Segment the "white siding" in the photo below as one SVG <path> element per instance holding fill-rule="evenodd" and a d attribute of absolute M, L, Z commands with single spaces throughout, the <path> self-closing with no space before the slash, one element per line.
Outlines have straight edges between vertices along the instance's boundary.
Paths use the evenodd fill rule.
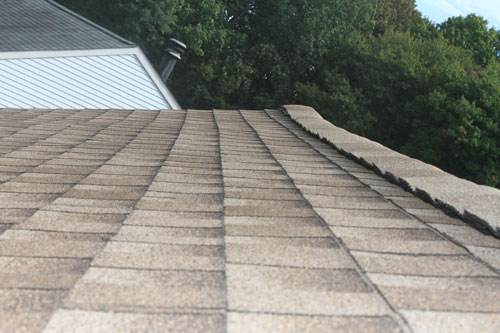
<path fill-rule="evenodd" d="M 135 55 L 103 55 L 99 56 L 74 56 L 16 59 L 0 59 L 0 107 L 27 108 L 104 109 L 170 109 L 171 107 Z"/>

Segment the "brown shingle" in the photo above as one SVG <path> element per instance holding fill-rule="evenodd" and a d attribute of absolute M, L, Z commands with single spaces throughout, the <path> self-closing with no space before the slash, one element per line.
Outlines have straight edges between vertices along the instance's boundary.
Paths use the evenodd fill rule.
<path fill-rule="evenodd" d="M 323 333 L 335 331 L 350 333 L 365 332 L 401 332 L 401 330 L 396 322 L 391 318 L 387 316 L 377 316 L 373 317 L 365 316 L 334 316 L 330 317 L 324 316 L 302 316 L 271 314 L 261 314 L 230 312 L 228 315 L 228 332 L 283 332 L 314 332 Z"/>
<path fill-rule="evenodd" d="M 494 237 L 490 235 L 486 235 L 476 230 L 471 229 L 469 226 L 463 225 L 459 226 L 455 225 L 443 224 L 439 224 L 433 223 L 432 226 L 441 232 L 449 236 L 462 244 L 468 245 L 479 246 L 485 246 L 500 249 L 500 239 Z"/>
<path fill-rule="evenodd" d="M 291 237 L 327 237 L 331 236 L 330 232 L 321 222 L 317 217 L 259 217 L 237 216 L 224 216 L 225 234 L 228 236 L 258 236 Z"/>
<path fill-rule="evenodd" d="M 95 185 L 81 185 L 77 185 L 72 188 L 63 195 L 68 198 L 92 199 L 96 199 L 127 200 L 135 200 L 139 199 L 144 195 L 145 191 L 145 187 L 135 186 L 117 186 Z"/>
<path fill-rule="evenodd" d="M 422 321 L 436 320 L 436 328 L 458 327 L 489 330 L 498 316 L 499 270 L 497 240 L 476 232 L 461 220 L 450 217 L 336 151 L 330 145 L 310 136 L 280 111 L 195 111 L 46 110 L 0 111 L 0 154 L 7 154 L 0 161 L 0 235 L 0 330 L 41 330 L 54 331 L 105 330 L 268 331 L 371 331 L 375 332 L 424 331 L 430 327 Z M 396 159 L 378 147 L 370 156 L 383 164 Z M 347 142 L 345 146 L 359 152 L 369 147 L 364 140 Z M 321 128 L 346 133 L 327 123 L 321 123 Z"/>
<path fill-rule="evenodd" d="M 350 249 L 374 252 L 399 253 L 422 254 L 466 254 L 465 249 L 443 239 L 438 234 L 426 229 L 374 229 L 360 228 L 338 227 L 330 227 L 335 235 L 343 240 Z"/>
<path fill-rule="evenodd" d="M 465 255 L 461 256 L 417 255 L 372 253 L 351 251 L 351 253 L 363 269 L 369 272 L 407 275 L 446 276 L 450 277 L 455 276 L 496 276 L 495 272 L 488 268 L 484 265 L 470 257 Z"/>
<path fill-rule="evenodd" d="M 305 194 L 305 198 L 315 207 L 320 208 L 334 208 L 357 209 L 375 210 L 380 209 L 394 209 L 395 207 L 393 204 L 379 197 L 345 197 L 329 196 L 317 195 Z"/>
<path fill-rule="evenodd" d="M 218 212 L 222 211 L 222 196 L 218 194 L 183 194 L 173 193 L 168 196 L 162 197 L 158 196 L 144 197 L 137 203 L 136 208 L 139 209 L 151 210 L 168 211 L 174 212 L 175 211 L 209 212 Z"/>
<path fill-rule="evenodd" d="M 433 311 L 404 310 L 400 311 L 409 323 L 414 332 L 421 333 L 433 331 L 440 332 L 446 331 L 453 332 L 494 332 L 500 325 L 500 317 L 497 313 L 457 312 Z"/>
<path fill-rule="evenodd" d="M 170 269 L 179 270 L 206 270 L 213 271 L 215 270 L 224 271 L 224 255 L 222 246 L 210 246 L 188 245 L 134 243 L 128 242 L 110 242 L 94 260 L 92 265 L 102 267 L 166 270 Z"/>
<path fill-rule="evenodd" d="M 230 310 L 281 313 L 336 315 L 360 315 L 364 314 L 375 315 L 387 314 L 389 310 L 383 302 L 375 296 L 356 273 L 350 270 L 313 270 L 293 268 L 251 266 L 228 264 L 226 266 L 228 290 L 228 305 Z"/>
<path fill-rule="evenodd" d="M 313 268 L 329 268 L 334 269 L 355 267 L 354 261 L 333 241 L 329 238 L 275 238 L 253 237 L 229 237 L 225 236 L 225 242 L 226 258 L 229 263 L 261 265 L 283 266 Z"/>
<path fill-rule="evenodd" d="M 373 228 L 410 228 L 414 229 L 421 228 L 426 228 L 423 224 L 400 211 L 396 209 L 388 210 L 374 210 L 366 209 L 362 210 L 350 209 L 328 208 L 317 208 L 316 210 L 319 214 L 329 225 L 336 226 L 366 227 Z"/>
<path fill-rule="evenodd" d="M 126 331 L 139 332 L 222 332 L 224 329 L 224 316 L 220 314 L 206 315 L 174 314 L 145 314 L 123 313 L 71 310 L 59 310 L 54 316 L 45 329 L 45 332 L 59 332 L 97 330 L 103 332 L 122 332 Z"/>
<path fill-rule="evenodd" d="M 148 189 L 152 191 L 164 192 L 187 193 L 185 194 L 194 193 L 211 193 L 216 194 L 223 193 L 223 189 L 222 184 L 196 184 L 178 183 L 158 182 L 154 181 Z"/>
<path fill-rule="evenodd" d="M 297 188 L 299 188 L 302 193 L 312 195 L 338 196 L 343 197 L 375 197 L 378 195 L 376 193 L 362 186 L 360 183 L 359 186 L 348 186 L 344 187 L 340 186 L 325 186 L 303 185 L 297 184 Z"/>
<path fill-rule="evenodd" d="M 470 246 L 470 245 L 465 247 L 475 255 L 480 258 L 493 267 L 500 271 L 500 249 L 496 248 L 483 247 Z"/>
<path fill-rule="evenodd" d="M 127 226 L 122 227 L 119 234 L 116 235 L 115 240 L 165 244 L 176 244 L 211 245 L 221 245 L 222 243 L 223 230 L 219 228 L 175 228 L 167 227 L 163 228 L 157 227 Z"/>
<path fill-rule="evenodd" d="M 52 289 L 63 289 L 72 287 L 75 282 L 80 278 L 88 267 L 89 261 L 82 259 L 65 259 L 43 258 L 4 257 L 3 257 L 0 257 L 0 288 Z"/>
<path fill-rule="evenodd" d="M 162 211 L 140 210 L 135 210 L 127 219 L 124 223 L 126 225 L 153 226 L 162 227 L 190 227 L 211 228 L 222 227 L 222 214 L 218 212 L 172 212 Z"/>
<path fill-rule="evenodd" d="M 68 190 L 73 186 L 70 184 L 49 184 L 31 183 L 27 183 L 11 181 L 1 185 L 1 190 L 6 192 L 19 193 L 47 194 L 62 194 Z"/>
<path fill-rule="evenodd" d="M 221 308 L 225 307 L 224 276 L 222 272 L 214 272 L 160 271 L 152 271 L 128 269 L 100 268 L 90 268 L 79 282 L 74 287 L 66 302 L 66 307 L 102 311 L 111 311 L 115 310 L 141 308 L 150 312 L 160 312 L 164 309 L 187 308 Z"/>
<path fill-rule="evenodd" d="M 486 278 L 436 277 L 403 276 L 399 275 L 377 274 L 368 274 L 369 278 L 374 282 L 392 305 L 399 309 L 412 310 L 456 311 L 475 312 L 500 312 L 500 304 L 497 299 L 500 297 L 500 280 L 498 276 Z"/>
<path fill-rule="evenodd" d="M 292 188 L 288 189 L 273 189 L 253 188 L 233 187 L 229 186 L 225 186 L 224 191 L 224 197 L 227 199 L 255 199 L 266 200 L 270 199 L 289 200 L 293 200 L 296 202 L 303 199 L 300 194 L 297 190 Z"/>

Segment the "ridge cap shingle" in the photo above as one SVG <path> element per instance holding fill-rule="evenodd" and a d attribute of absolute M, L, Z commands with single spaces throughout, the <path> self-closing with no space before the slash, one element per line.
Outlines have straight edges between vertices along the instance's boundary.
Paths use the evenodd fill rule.
<path fill-rule="evenodd" d="M 450 213 L 458 215 L 467 222 L 481 230 L 493 233 L 496 237 L 500 237 L 500 190 L 488 186 L 480 185 L 470 181 L 456 177 L 436 167 L 392 150 L 376 142 L 349 132 L 332 124 L 324 119 L 317 111 L 310 107 L 301 105 L 284 105 L 283 110 L 291 119 L 309 133 L 326 142 L 343 154 L 374 170 L 379 174 L 409 191 L 415 195 Z"/>

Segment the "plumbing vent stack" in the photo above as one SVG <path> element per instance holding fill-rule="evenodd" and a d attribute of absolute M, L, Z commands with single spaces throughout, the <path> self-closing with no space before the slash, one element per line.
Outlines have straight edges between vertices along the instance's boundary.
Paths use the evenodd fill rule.
<path fill-rule="evenodd" d="M 164 57 L 162 58 L 160 66 L 160 76 L 163 82 L 166 82 L 172 71 L 175 66 L 176 62 L 181 59 L 182 56 L 185 52 L 187 48 L 185 44 L 175 39 L 171 38 L 168 42 Z"/>

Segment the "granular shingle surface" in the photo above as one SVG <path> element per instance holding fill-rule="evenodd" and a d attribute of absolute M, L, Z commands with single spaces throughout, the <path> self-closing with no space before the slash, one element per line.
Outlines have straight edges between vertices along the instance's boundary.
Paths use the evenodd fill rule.
<path fill-rule="evenodd" d="M 331 146 L 311 136 L 280 110 L 213 110 L 161 111 L 0 109 L 0 332 L 174 331 L 198 332 L 334 332 L 492 332 L 500 328 L 500 240 L 476 231 L 461 220 L 449 216 L 337 152 Z"/>

